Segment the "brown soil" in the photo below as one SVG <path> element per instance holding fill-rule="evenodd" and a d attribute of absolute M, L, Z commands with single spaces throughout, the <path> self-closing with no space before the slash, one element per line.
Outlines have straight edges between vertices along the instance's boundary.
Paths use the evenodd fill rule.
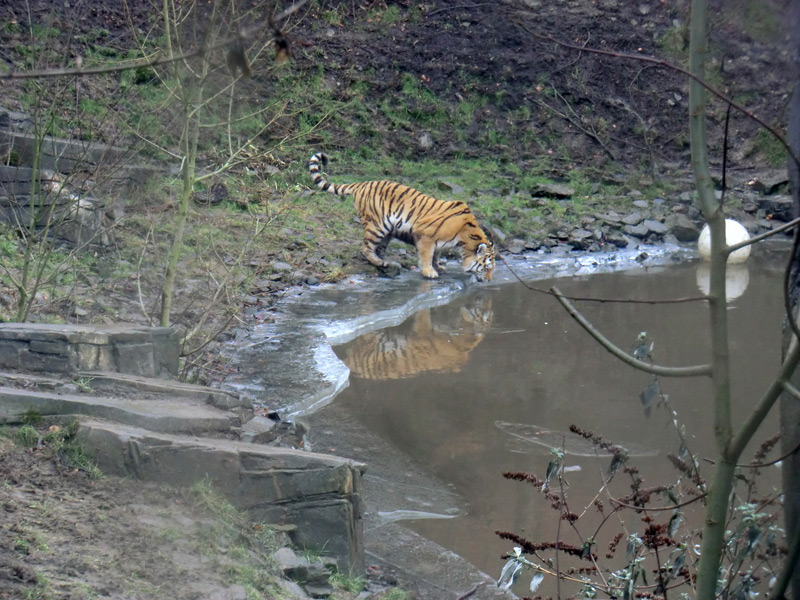
<path fill-rule="evenodd" d="M 66 466 L 59 456 L 45 447 L 23 451 L 14 447 L 9 439 L 0 438 L 0 568 L 0 599 L 33 598 L 172 598 L 180 600 L 243 597 L 243 589 L 231 577 L 232 558 L 224 553 L 236 542 L 210 512 L 202 508 L 188 491 L 168 490 L 141 482 L 114 478 L 91 479 L 85 472 Z"/>

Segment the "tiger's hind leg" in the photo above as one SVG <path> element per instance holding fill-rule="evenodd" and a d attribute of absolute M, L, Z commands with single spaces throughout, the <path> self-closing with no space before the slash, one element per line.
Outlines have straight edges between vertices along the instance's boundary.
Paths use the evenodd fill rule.
<path fill-rule="evenodd" d="M 436 248 L 433 253 L 432 264 L 433 268 L 440 274 L 444 273 L 446 269 L 440 260 L 440 251 Z"/>
<path fill-rule="evenodd" d="M 401 265 L 397 262 L 393 261 L 388 261 L 382 258 L 382 256 L 389 242 L 389 238 L 383 238 L 377 242 L 373 242 L 365 238 L 362 244 L 361 253 L 364 258 L 373 265 L 381 269 L 397 273 L 390 274 L 398 274 L 402 269 Z"/>

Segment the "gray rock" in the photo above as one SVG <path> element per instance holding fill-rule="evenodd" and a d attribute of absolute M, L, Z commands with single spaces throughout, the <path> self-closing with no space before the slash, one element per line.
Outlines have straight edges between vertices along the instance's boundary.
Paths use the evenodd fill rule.
<path fill-rule="evenodd" d="M 271 265 L 274 270 L 279 272 L 290 271 L 293 269 L 292 265 L 285 262 L 279 261 L 274 261 Z"/>
<path fill-rule="evenodd" d="M 417 139 L 417 144 L 421 150 L 426 151 L 433 147 L 433 140 L 430 134 L 424 131 Z"/>
<path fill-rule="evenodd" d="M 756 220 L 756 221 L 759 227 L 766 230 L 771 230 L 773 227 L 773 222 L 769 220 L 762 218 L 760 218 Z"/>
<path fill-rule="evenodd" d="M 637 225 L 625 225 L 623 231 L 627 234 L 639 238 L 643 238 L 647 236 L 650 230 L 647 226 L 643 224 Z"/>
<path fill-rule="evenodd" d="M 530 251 L 534 251 L 540 248 L 541 247 L 541 243 L 536 241 L 537 240 L 529 240 L 525 242 L 525 249 Z"/>
<path fill-rule="evenodd" d="M 263 416 L 257 416 L 244 423 L 241 429 L 241 440 L 256 443 L 266 443 L 272 440 L 274 436 L 273 431 L 276 425 L 276 421 Z"/>
<path fill-rule="evenodd" d="M 773 194 L 784 191 L 788 185 L 789 181 L 785 173 L 781 174 L 762 174 L 748 182 L 749 186 L 754 190 L 766 195 Z"/>
<path fill-rule="evenodd" d="M 515 238 L 510 241 L 506 246 L 507 251 L 512 254 L 520 254 L 524 252 L 526 244 L 524 240 L 519 239 Z"/>
<path fill-rule="evenodd" d="M 544 197 L 564 199 L 570 198 L 575 195 L 575 191 L 567 185 L 555 183 L 539 183 L 534 185 L 531 191 L 531 195 L 535 197 Z"/>
<path fill-rule="evenodd" d="M 755 213 L 758 208 L 758 198 L 752 195 L 748 194 L 743 198 L 742 203 L 742 208 L 745 212 L 750 213 Z"/>
<path fill-rule="evenodd" d="M 444 179 L 440 179 L 437 181 L 437 185 L 440 190 L 448 192 L 454 194 L 460 194 L 465 192 L 465 189 L 459 185 Z"/>
<path fill-rule="evenodd" d="M 640 224 L 645 218 L 644 214 L 640 212 L 634 212 L 627 215 L 622 219 L 622 223 L 626 225 L 633 226 Z"/>
<path fill-rule="evenodd" d="M 288 600 L 310 600 L 310 598 L 296 582 L 285 579 L 278 579 L 275 583 L 280 589 L 280 594 L 278 597 L 287 599 Z"/>
<path fill-rule="evenodd" d="M 649 203 L 645 200 L 636 200 L 632 203 L 635 207 L 639 208 L 646 209 L 649 207 Z"/>
<path fill-rule="evenodd" d="M 673 213 L 666 217 L 665 224 L 669 233 L 682 242 L 692 242 L 698 239 L 700 232 L 697 226 L 685 214 L 679 213 Z"/>
<path fill-rule="evenodd" d="M 597 215 L 599 219 L 611 225 L 619 225 L 622 221 L 622 216 L 614 211 L 609 211 L 602 214 Z"/>
<path fill-rule="evenodd" d="M 497 227 L 489 226 L 487 229 L 487 231 L 490 235 L 495 240 L 501 243 L 504 243 L 507 237 L 507 234 Z"/>
<path fill-rule="evenodd" d="M 304 586 L 307 593 L 313 598 L 326 598 L 332 595 L 334 591 L 333 587 L 327 582 L 322 583 L 316 583 L 312 584 L 310 583 Z"/>
<path fill-rule="evenodd" d="M 642 225 L 648 228 L 650 232 L 655 234 L 662 235 L 668 231 L 668 228 L 663 222 L 651 219 L 647 219 L 642 222 Z"/>
<path fill-rule="evenodd" d="M 758 206 L 759 210 L 763 209 L 767 215 L 772 215 L 772 219 L 777 219 L 786 222 L 792 220 L 793 210 L 793 203 L 791 197 L 787 196 L 780 196 L 776 195 L 759 199 Z"/>
<path fill-rule="evenodd" d="M 669 233 L 668 233 L 663 236 L 663 240 L 662 241 L 666 244 L 675 245 L 679 245 L 679 242 L 675 236 Z"/>
<path fill-rule="evenodd" d="M 622 248 L 629 246 L 630 241 L 628 237 L 619 233 L 614 232 L 606 236 L 606 241 L 611 244 L 617 247 Z"/>
<path fill-rule="evenodd" d="M 568 243 L 576 249 L 585 249 L 594 241 L 592 232 L 585 229 L 576 229 L 569 232 Z"/>

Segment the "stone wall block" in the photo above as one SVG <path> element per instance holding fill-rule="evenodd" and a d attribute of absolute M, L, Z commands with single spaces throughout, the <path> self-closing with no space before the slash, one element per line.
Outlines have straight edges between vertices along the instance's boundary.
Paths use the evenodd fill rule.
<path fill-rule="evenodd" d="M 181 336 L 179 331 L 173 328 L 158 327 L 149 330 L 152 341 L 155 346 L 153 352 L 156 369 L 159 376 L 177 376 L 179 372 L 179 362 L 181 347 Z"/>
<path fill-rule="evenodd" d="M 29 346 L 31 351 L 43 354 L 48 354 L 53 355 L 64 356 L 68 356 L 68 346 L 66 342 L 57 340 L 47 341 L 34 340 L 32 339 Z"/>
<path fill-rule="evenodd" d="M 75 369 L 82 370 L 109 370 L 101 365 L 100 355 L 102 347 L 93 344 L 80 343 L 72 345 L 72 358 Z"/>
<path fill-rule="evenodd" d="M 275 524 L 295 524 L 297 529 L 292 535 L 296 544 L 335 558 L 341 570 L 354 576 L 364 575 L 363 527 L 361 519 L 361 474 L 366 466 L 335 457 L 285 449 L 263 447 L 254 451 L 247 444 L 217 440 L 189 440 L 108 423 L 83 421 L 78 431 L 77 438 L 91 449 L 101 470 L 108 475 L 130 476 L 171 485 L 189 485 L 207 479 L 236 506 L 247 511 L 250 519 Z M 279 465 L 303 463 L 309 467 L 303 471 L 282 470 Z M 245 465 L 273 466 L 270 471 L 249 471 Z"/>
<path fill-rule="evenodd" d="M 312 498 L 329 495 L 341 495 L 348 496 L 353 493 L 353 478 L 352 471 L 347 465 L 334 468 L 311 469 L 302 471 L 291 471 L 277 470 L 265 472 L 247 472 L 240 482 L 239 497 L 246 508 L 257 506 L 265 502 L 274 503 L 284 502 L 294 498 Z"/>
<path fill-rule="evenodd" d="M 4 368 L 19 369 L 23 368 L 23 352 L 27 355 L 28 344 L 24 342 L 20 342 L 6 339 L 7 340 L 0 339 L 0 367 Z"/>
<path fill-rule="evenodd" d="M 152 343 L 131 343 L 125 342 L 115 339 L 112 348 L 113 357 L 112 362 L 116 368 L 105 370 L 113 370 L 121 373 L 151 377 L 158 376 L 156 364 L 153 354 L 154 346 Z"/>
<path fill-rule="evenodd" d="M 177 376 L 179 370 L 180 350 L 180 333 L 172 328 L 153 328 L 133 326 L 56 325 L 24 324 L 0 324 L 0 368 L 28 369 L 55 372 L 72 372 L 76 370 L 117 372 L 126 374 L 165 378 Z"/>
<path fill-rule="evenodd" d="M 70 361 L 68 356 L 62 356 L 42 353 L 31 351 L 30 345 L 27 343 L 20 353 L 20 360 L 21 364 L 19 368 L 33 371 L 56 372 L 68 372 L 70 369 Z"/>
<path fill-rule="evenodd" d="M 251 517 L 267 522 L 303 523 L 304 527 L 299 527 L 289 534 L 293 543 L 298 547 L 335 557 L 340 571 L 351 576 L 364 573 L 363 521 L 355 513 L 353 505 L 348 501 L 341 499 L 331 499 L 309 502 L 298 502 L 286 505 L 277 510 L 262 509 L 250 512 Z"/>

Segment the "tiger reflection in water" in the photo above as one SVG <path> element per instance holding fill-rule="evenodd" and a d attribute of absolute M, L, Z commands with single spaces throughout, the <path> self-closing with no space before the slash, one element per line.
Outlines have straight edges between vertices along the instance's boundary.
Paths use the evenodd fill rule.
<path fill-rule="evenodd" d="M 471 351 L 481 342 L 490 328 L 493 316 L 491 305 L 491 298 L 480 294 L 469 305 L 460 307 L 456 326 L 450 326 L 438 319 L 432 321 L 430 309 L 421 310 L 399 326 L 386 328 L 363 335 L 347 345 L 340 357 L 349 368 L 354 377 L 379 380 L 407 378 L 423 372 L 437 371 L 446 372 L 459 372 L 467 362 Z"/>

